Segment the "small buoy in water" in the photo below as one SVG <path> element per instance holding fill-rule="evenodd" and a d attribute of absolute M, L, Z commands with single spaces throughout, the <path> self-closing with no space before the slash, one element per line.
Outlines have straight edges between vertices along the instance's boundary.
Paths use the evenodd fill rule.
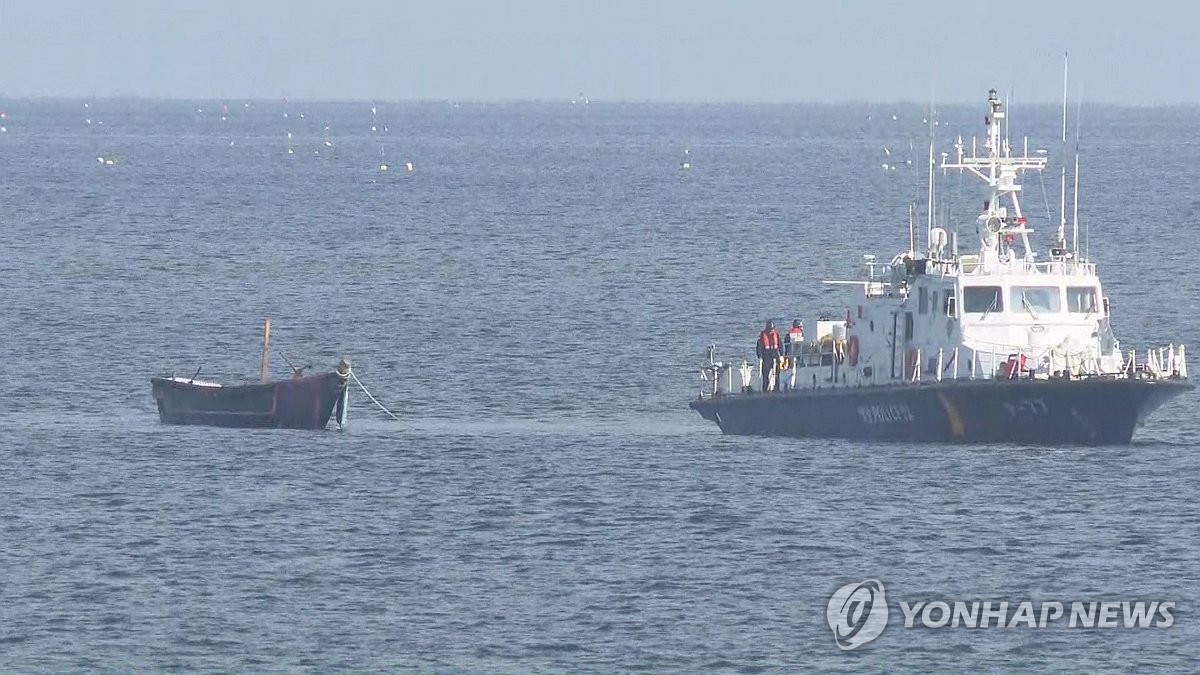
<path fill-rule="evenodd" d="M 105 163 L 106 166 L 112 166 L 116 164 L 115 160 L 111 159 L 106 159 L 104 163 Z"/>
<path fill-rule="evenodd" d="M 97 159 L 98 163 L 103 164 L 104 162 L 104 158 L 101 156 L 99 156 L 95 159 Z"/>
<path fill-rule="evenodd" d="M 294 150 L 292 148 L 288 148 L 287 150 L 287 154 L 291 155 L 294 154 Z"/>
<path fill-rule="evenodd" d="M 896 115 L 892 115 L 892 120 L 895 121 L 898 119 Z"/>
<path fill-rule="evenodd" d="M 0 133 L 6 133 L 7 131 L 7 127 L 5 126 L 0 126 Z"/>
<path fill-rule="evenodd" d="M 381 172 L 387 172 L 389 168 L 387 164 L 381 164 L 379 168 Z"/>
<path fill-rule="evenodd" d="M 413 163 L 411 162 L 406 162 L 406 171 L 411 173 L 414 169 Z"/>

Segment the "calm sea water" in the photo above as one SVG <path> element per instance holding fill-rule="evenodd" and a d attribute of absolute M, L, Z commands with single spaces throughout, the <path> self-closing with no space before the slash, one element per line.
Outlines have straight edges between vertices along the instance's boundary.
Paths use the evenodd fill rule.
<path fill-rule="evenodd" d="M 749 354 L 761 320 L 842 311 L 851 298 L 819 280 L 851 277 L 862 252 L 889 254 L 905 245 L 908 201 L 923 194 L 926 133 L 920 106 L 714 106 L 425 103 L 380 105 L 373 132 L 370 105 L 231 101 L 223 121 L 220 102 L 7 100 L 0 142 L 0 375 L 0 668 L 15 670 L 227 670 L 710 671 L 1191 668 L 1200 634 L 1197 396 L 1173 401 L 1125 448 L 907 446 L 725 437 L 687 410 L 703 348 L 714 341 L 723 356 Z M 1200 323 L 1195 267 L 1199 109 L 1084 109 L 1080 217 L 1126 347 L 1195 340 Z M 233 380 L 256 375 L 262 317 L 271 315 L 275 347 L 319 368 L 349 354 L 362 381 L 402 419 L 393 423 L 357 396 L 348 433 L 259 432 L 160 426 L 148 388 L 151 373 L 196 371 Z M 825 621 L 826 600 L 839 585 L 878 577 L 893 599 L 1176 601 L 1176 625 L 1163 630 L 905 630 L 898 610 L 876 643 L 843 654 Z M 1057 110 L 1015 107 L 1015 130 L 1059 160 Z M 1034 227 L 1048 237 L 1058 200 L 1056 168 L 1042 186 L 1031 176 L 1025 203 Z M 979 108 L 942 110 L 939 149 L 981 130 Z M 948 178 L 942 188 L 949 219 L 973 217 L 980 198 L 974 185 Z"/>

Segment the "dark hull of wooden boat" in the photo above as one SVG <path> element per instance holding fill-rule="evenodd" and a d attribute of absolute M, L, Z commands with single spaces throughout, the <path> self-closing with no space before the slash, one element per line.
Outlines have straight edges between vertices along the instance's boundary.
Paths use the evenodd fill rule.
<path fill-rule="evenodd" d="M 161 422 L 166 424 L 201 425 L 240 428 L 280 428 L 315 430 L 324 429 L 337 408 L 342 405 L 347 379 L 335 372 L 282 381 L 232 386 L 196 384 L 169 378 L 150 378 Z"/>

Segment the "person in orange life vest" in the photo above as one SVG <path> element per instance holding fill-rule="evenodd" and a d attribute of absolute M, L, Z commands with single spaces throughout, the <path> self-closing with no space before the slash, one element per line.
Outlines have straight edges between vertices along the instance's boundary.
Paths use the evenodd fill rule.
<path fill-rule="evenodd" d="M 779 365 L 782 343 L 774 322 L 769 320 L 765 328 L 760 334 L 756 346 L 756 353 L 760 360 L 762 387 L 763 392 L 779 390 Z"/>
<path fill-rule="evenodd" d="M 804 340 L 803 322 L 797 319 L 793 321 L 792 326 L 784 338 L 785 353 L 790 356 L 796 356 L 802 351 L 802 347 Z"/>

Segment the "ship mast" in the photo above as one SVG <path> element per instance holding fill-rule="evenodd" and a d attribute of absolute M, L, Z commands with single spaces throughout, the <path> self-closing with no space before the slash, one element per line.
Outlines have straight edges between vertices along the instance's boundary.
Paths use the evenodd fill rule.
<path fill-rule="evenodd" d="M 1001 256 L 1008 260 L 1021 259 L 1032 262 L 1033 254 L 1028 235 L 1034 231 L 1027 228 L 1018 197 L 1022 187 L 1017 180 L 1021 172 L 1033 170 L 1039 171 L 1045 168 L 1046 157 L 1030 157 L 1026 148 L 1022 156 L 1013 156 L 1011 148 L 1005 139 L 1006 111 L 996 92 L 993 88 L 988 95 L 988 113 L 985 117 L 988 135 L 984 145 L 986 155 L 978 156 L 972 148 L 972 156 L 966 157 L 961 143 L 956 144 L 956 162 L 942 164 L 942 169 L 957 169 L 971 173 L 985 182 L 989 189 L 989 197 L 983 202 L 983 212 L 977 217 L 977 230 L 980 236 L 980 257 L 984 265 L 1001 263 Z M 1023 250 L 1018 255 L 1012 244 L 1019 238 Z"/>
<path fill-rule="evenodd" d="M 1067 53 L 1064 51 L 1063 88 L 1062 121 L 1062 134 L 1061 138 L 1062 148 L 1062 165 L 1060 183 L 1060 220 L 1056 238 L 1055 249 L 1061 251 L 1066 251 L 1065 229 L 1067 220 L 1065 211 L 1066 203 L 1065 195 L 1066 181 L 1066 163 L 1065 159 L 1066 153 L 1067 109 Z"/>

